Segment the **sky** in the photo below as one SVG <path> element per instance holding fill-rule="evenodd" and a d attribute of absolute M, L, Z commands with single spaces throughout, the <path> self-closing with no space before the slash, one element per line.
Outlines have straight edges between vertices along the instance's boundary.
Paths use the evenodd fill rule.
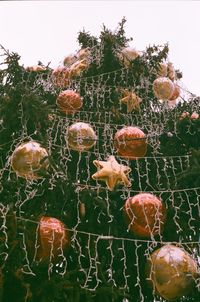
<path fill-rule="evenodd" d="M 126 37 L 133 37 L 133 41 L 129 44 L 139 50 L 145 50 L 146 47 L 153 44 L 160 45 L 164 44 L 168 42 L 170 50 L 169 54 L 169 58 L 173 63 L 175 68 L 181 70 L 183 74 L 183 81 L 188 90 L 195 94 L 200 96 L 200 83 L 199 79 L 200 61 L 200 1 L 108 1 L 85 1 L 0 1 L 0 44 L 11 51 L 17 52 L 21 57 L 21 64 L 28 66 L 35 65 L 40 61 L 45 65 L 51 62 L 49 66 L 53 68 L 61 64 L 65 56 L 78 50 L 79 46 L 77 40 L 78 32 L 84 29 L 93 35 L 99 36 L 103 23 L 108 28 L 112 30 L 116 29 L 119 22 L 125 17 L 127 21 L 125 25 Z"/>

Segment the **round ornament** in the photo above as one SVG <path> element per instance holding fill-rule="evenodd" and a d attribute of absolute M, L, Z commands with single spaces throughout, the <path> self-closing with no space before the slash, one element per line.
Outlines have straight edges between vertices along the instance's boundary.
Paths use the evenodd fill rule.
<path fill-rule="evenodd" d="M 30 142 L 23 143 L 16 148 L 13 153 L 11 157 L 11 164 L 13 169 L 16 173 L 19 176 L 28 179 L 32 180 L 41 178 L 43 178 L 39 175 L 47 169 L 49 164 L 47 159 L 48 155 L 46 149 L 41 147 L 39 143 L 32 141 L 28 141 Z"/>
<path fill-rule="evenodd" d="M 70 232 L 66 230 L 65 225 L 59 220 L 55 218 L 52 217 L 42 216 L 39 222 L 38 235 L 39 246 L 37 250 L 36 256 L 36 260 L 48 261 L 55 262 L 58 258 L 58 256 L 63 254 L 63 252 L 65 249 L 70 247 Z"/>
<path fill-rule="evenodd" d="M 195 285 L 195 278 L 197 277 L 198 273 L 197 263 L 195 261 L 186 251 L 178 247 L 171 245 L 165 245 L 152 253 L 149 258 L 146 265 L 146 273 L 148 281 L 150 285 L 155 291 L 158 294 L 163 298 L 170 301 L 178 299 L 188 294 L 192 289 Z"/>
<path fill-rule="evenodd" d="M 173 101 L 177 99 L 180 95 L 180 89 L 178 85 L 176 84 L 174 84 L 174 88 L 172 96 L 169 98 L 169 101 Z"/>
<path fill-rule="evenodd" d="M 75 63 L 70 66 L 70 77 L 73 78 L 80 77 L 82 73 L 88 69 L 89 63 L 87 59 L 81 59 L 83 60 L 79 60 L 75 62 Z"/>
<path fill-rule="evenodd" d="M 78 61 L 85 60 L 89 60 L 90 53 L 90 49 L 88 48 L 81 48 L 78 52 L 71 54 L 69 54 L 69 55 L 65 57 L 63 62 L 64 66 L 70 67 L 75 63 Z"/>
<path fill-rule="evenodd" d="M 64 66 L 69 67 L 77 61 L 77 56 L 75 54 L 71 54 L 65 57 L 63 62 Z"/>
<path fill-rule="evenodd" d="M 73 124 L 68 128 L 67 133 L 67 141 L 69 146 L 72 150 L 81 151 L 85 151 L 91 149 L 96 143 L 97 137 L 93 129 L 89 124 L 81 122 L 78 122 Z"/>
<path fill-rule="evenodd" d="M 172 81 L 169 78 L 165 77 L 160 77 L 155 80 L 154 79 L 153 86 L 153 91 L 156 98 L 163 100 L 168 100 L 172 97 L 174 89 L 174 85 Z"/>
<path fill-rule="evenodd" d="M 32 72 L 39 72 L 44 71 L 47 69 L 43 66 L 39 65 L 33 65 L 35 66 L 30 66 L 26 67 L 26 70 Z"/>
<path fill-rule="evenodd" d="M 199 114 L 197 112 L 193 112 L 190 117 L 193 121 L 194 120 L 199 119 Z"/>
<path fill-rule="evenodd" d="M 68 68 L 64 66 L 60 66 L 56 68 L 55 68 L 52 73 L 52 78 L 54 85 L 60 88 L 63 88 L 69 85 L 70 79 L 70 72 L 69 68 Z"/>
<path fill-rule="evenodd" d="M 174 81 L 176 77 L 176 73 L 173 65 L 171 62 L 168 62 L 168 76 L 170 80 Z"/>
<path fill-rule="evenodd" d="M 118 55 L 119 60 L 128 68 L 133 60 L 135 60 L 139 55 L 140 57 L 140 53 L 135 49 L 130 47 L 126 47 L 121 50 L 121 51 Z"/>
<path fill-rule="evenodd" d="M 117 151 L 118 155 L 132 160 L 135 159 L 139 158 L 144 157 L 147 151 L 146 134 L 145 136 L 144 132 L 137 127 L 129 126 L 127 126 L 117 131 L 114 137 L 114 145 Z"/>
<path fill-rule="evenodd" d="M 81 96 L 79 94 L 72 90 L 64 90 L 66 91 L 62 91 L 57 98 L 56 102 L 61 111 L 67 114 L 73 114 L 78 111 L 79 111 L 83 104 Z"/>
<path fill-rule="evenodd" d="M 125 219 L 129 226 L 130 231 L 134 233 L 136 236 L 143 237 L 149 237 L 157 235 L 162 233 L 163 228 L 166 214 L 165 208 L 160 199 L 154 195 L 149 193 L 141 193 L 127 199 L 124 207 L 124 211 Z"/>

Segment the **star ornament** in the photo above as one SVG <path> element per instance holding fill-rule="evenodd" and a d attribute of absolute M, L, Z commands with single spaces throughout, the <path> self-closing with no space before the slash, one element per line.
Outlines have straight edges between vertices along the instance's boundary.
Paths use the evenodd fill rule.
<path fill-rule="evenodd" d="M 118 163 L 115 158 L 114 156 L 110 156 L 107 161 L 104 161 L 94 160 L 93 163 L 96 166 L 98 170 L 95 174 L 91 175 L 94 180 L 101 180 L 105 182 L 107 186 L 110 191 L 114 191 L 113 190 L 117 184 L 123 184 L 127 187 L 131 187 L 131 183 L 128 178 L 128 174 L 131 172 L 131 168 L 127 166 Z"/>
<path fill-rule="evenodd" d="M 139 111 L 140 109 L 140 104 L 142 101 L 142 99 L 136 95 L 133 91 L 130 91 L 126 89 L 123 92 L 122 97 L 123 95 L 122 99 L 119 100 L 119 102 L 126 105 L 127 107 L 127 112 L 129 113 L 133 111 L 134 110 Z"/>

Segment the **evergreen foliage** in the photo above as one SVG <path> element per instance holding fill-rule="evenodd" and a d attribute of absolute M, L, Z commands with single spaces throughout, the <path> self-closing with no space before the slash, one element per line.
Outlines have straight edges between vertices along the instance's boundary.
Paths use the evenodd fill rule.
<path fill-rule="evenodd" d="M 0 247 L 3 289 L 0 290 L 0 302 L 64 302 L 101 302 L 126 302 L 155 301 L 151 290 L 147 285 L 145 278 L 146 249 L 150 246 L 148 242 L 133 243 L 131 239 L 140 239 L 127 231 L 123 215 L 124 196 L 118 188 L 112 192 L 107 192 L 103 183 L 98 190 L 86 186 L 80 187 L 77 183 L 77 173 L 79 177 L 78 181 L 83 184 L 96 171 L 92 161 L 97 158 L 95 152 L 91 152 L 88 161 L 88 153 L 72 151 L 68 154 L 64 148 L 63 127 L 58 121 L 66 116 L 57 110 L 56 98 L 60 90 L 50 82 L 52 70 L 48 65 L 44 71 L 36 72 L 28 70 L 19 64 L 20 56 L 1 48 L 4 55 L 4 63 L 0 72 L 0 171 L 1 175 L 0 194 Z M 160 195 L 168 210 L 166 224 L 162 240 L 177 243 L 186 241 L 196 242 L 200 239 L 199 224 L 199 200 L 196 200 L 198 190 L 179 193 L 172 198 L 170 190 L 189 189 L 200 187 L 199 167 L 200 163 L 200 119 L 193 120 L 188 117 L 180 120 L 181 114 L 186 111 L 190 113 L 199 112 L 199 98 L 193 96 L 188 100 L 183 100 L 174 108 L 168 108 L 158 102 L 153 93 L 152 84 L 156 78 L 159 64 L 168 57 L 168 45 L 160 46 L 148 46 L 141 56 L 137 57 L 124 72 L 125 76 L 123 80 L 120 73 L 111 73 L 124 67 L 117 54 L 123 47 L 127 47 L 132 39 L 126 38 L 124 27 L 126 19 L 122 19 L 114 33 L 103 26 L 99 38 L 94 37 L 85 31 L 79 32 L 78 39 L 81 48 L 91 48 L 90 65 L 70 86 L 75 89 L 79 80 L 79 92 L 85 102 L 84 111 L 80 115 L 83 120 L 85 111 L 94 112 L 93 119 L 104 124 L 106 113 L 111 113 L 109 122 L 117 126 L 127 124 L 128 116 L 125 107 L 119 108 L 120 91 L 116 84 L 120 82 L 120 89 L 134 87 L 135 91 L 142 99 L 140 111 L 131 113 L 131 119 L 136 125 L 138 121 L 148 121 L 147 125 L 143 125 L 147 136 L 152 137 L 158 146 L 157 156 L 177 156 L 174 162 L 176 173 L 161 160 L 149 162 L 150 171 L 148 177 L 145 173 L 140 184 L 136 161 L 130 161 L 134 183 L 133 190 L 139 192 L 141 187 L 146 191 L 167 189 Z M 39 263 L 33 260 L 35 246 L 37 223 L 42 216 L 51 216 L 59 219 L 71 230 L 72 242 L 71 246 L 65 253 L 67 261 L 67 268 L 64 275 L 62 266 L 52 266 L 48 263 Z M 18 144 L 31 140 L 37 141 L 48 150 L 50 165 L 43 178 L 37 181 L 29 182 L 17 176 L 10 166 L 10 156 Z M 110 137 L 105 138 L 103 128 L 99 128 L 97 145 L 100 153 L 105 153 L 105 146 L 113 143 Z M 97 276 L 94 271 L 88 287 L 84 287 L 85 279 L 84 272 L 80 270 L 80 263 L 86 272 L 96 256 Z M 87 232 L 100 235 L 130 239 L 125 241 L 115 240 L 96 240 L 97 236 L 91 236 L 89 249 Z M 179 301 L 198 301 L 199 293 L 196 287 L 191 294 Z M 189 160 L 181 169 L 178 156 L 189 155 Z M 199 256 L 199 245 L 185 247 L 189 252 L 194 251 L 195 257 Z M 151 143 L 148 147 L 147 157 L 155 156 L 154 147 Z M 138 164 L 139 169 L 146 171 L 146 161 L 141 160 Z M 128 290 L 124 286 L 124 269 L 128 277 Z M 80 199 L 86 214 L 80 215 Z M 113 270 L 113 277 L 108 277 L 111 261 Z M 153 133 L 147 133 L 148 125 L 154 125 L 150 130 L 155 129 Z M 98 85 L 102 85 L 102 94 L 95 90 Z M 162 245 L 158 243 L 151 246 L 151 250 Z M 104 83 L 111 88 L 104 92 Z M 109 248 L 112 242 L 113 260 Z M 156 177 L 159 168 L 160 184 Z M 74 118 L 66 117 L 69 123 Z M 178 70 L 177 74 L 180 79 L 182 75 Z M 123 259 L 126 251 L 126 265 Z M 91 180 L 91 184 L 95 186 L 95 181 Z M 188 197 L 191 202 L 184 202 Z M 87 87 L 84 81 L 87 77 Z M 55 137 L 53 144 L 50 140 Z M 143 292 L 144 300 L 140 297 Z M 174 219 L 176 215 L 178 224 Z"/>

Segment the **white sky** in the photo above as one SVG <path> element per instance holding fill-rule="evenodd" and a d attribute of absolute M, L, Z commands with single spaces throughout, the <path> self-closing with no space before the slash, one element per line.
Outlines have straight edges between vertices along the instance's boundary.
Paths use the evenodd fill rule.
<path fill-rule="evenodd" d="M 61 63 L 64 57 L 68 54 L 78 49 L 77 36 L 78 32 L 84 28 L 93 35 L 98 36 L 102 28 L 103 23 L 111 30 L 115 29 L 124 15 L 127 20 L 125 27 L 127 37 L 133 37 L 133 41 L 130 45 L 135 47 L 139 50 L 143 50 L 150 44 L 163 44 L 169 41 L 170 53 L 170 60 L 173 62 L 176 69 L 180 69 L 183 73 L 183 81 L 186 87 L 195 94 L 200 95 L 200 84 L 199 80 L 200 62 L 200 2 L 196 1 L 9 1 L 0 1 L 0 42 L 5 48 L 18 53 L 21 57 L 21 63 L 26 66 L 36 64 L 39 60 L 46 64 L 51 61 L 50 67 L 54 67 Z"/>

